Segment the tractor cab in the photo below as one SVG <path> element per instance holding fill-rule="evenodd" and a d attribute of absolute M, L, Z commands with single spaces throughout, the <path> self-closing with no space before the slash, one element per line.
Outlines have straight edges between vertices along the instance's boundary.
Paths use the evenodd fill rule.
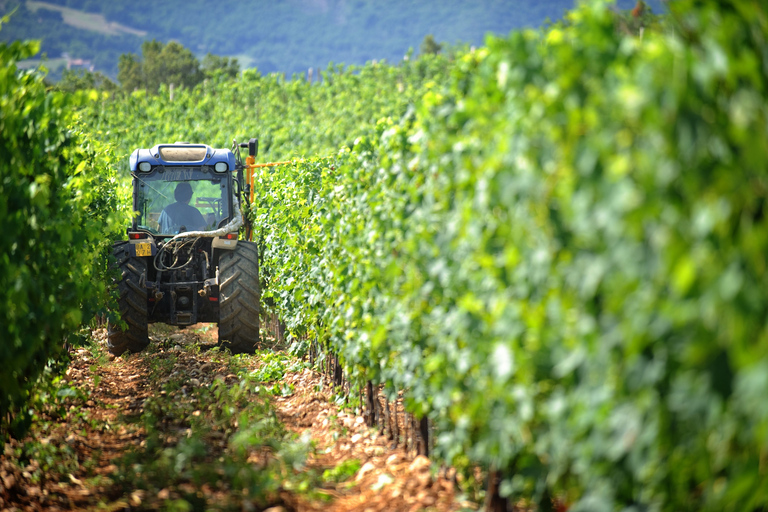
<path fill-rule="evenodd" d="M 139 213 L 134 217 L 133 228 L 138 231 L 146 231 L 156 236 L 171 236 L 186 232 L 216 230 L 231 221 L 232 211 L 233 182 L 232 173 L 235 169 L 235 155 L 229 150 L 212 148 L 206 145 L 177 144 L 170 145 L 157 145 L 150 149 L 136 149 L 130 157 L 130 168 L 134 183 L 134 211 Z"/>

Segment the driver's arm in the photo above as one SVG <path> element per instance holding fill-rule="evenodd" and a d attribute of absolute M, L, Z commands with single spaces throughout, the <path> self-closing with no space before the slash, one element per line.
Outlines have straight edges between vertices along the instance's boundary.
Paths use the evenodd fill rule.
<path fill-rule="evenodd" d="M 158 219 L 158 225 L 160 233 L 167 233 L 165 234 L 172 232 L 173 224 L 172 220 L 168 214 L 165 209 L 161 213 Z"/>

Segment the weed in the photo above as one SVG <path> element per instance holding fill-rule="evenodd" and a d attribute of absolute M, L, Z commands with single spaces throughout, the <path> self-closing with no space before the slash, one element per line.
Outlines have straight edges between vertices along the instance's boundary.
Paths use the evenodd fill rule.
<path fill-rule="evenodd" d="M 94 362 L 94 365 L 91 366 L 92 373 L 96 368 L 106 365 L 109 359 L 106 352 L 102 350 L 98 342 L 97 342 L 91 338 L 90 343 L 86 344 L 86 349 L 88 350 L 90 357 Z"/>
<path fill-rule="evenodd" d="M 350 459 L 340 463 L 340 464 L 331 469 L 325 470 L 322 475 L 322 481 L 325 482 L 338 483 L 346 481 L 357 473 L 361 466 L 361 462 L 357 459 Z"/>
<path fill-rule="evenodd" d="M 207 324 L 202 327 L 193 330 L 197 334 L 204 334 L 208 332 L 213 324 Z"/>
<path fill-rule="evenodd" d="M 275 383 L 269 390 L 270 393 L 275 396 L 287 397 L 293 395 L 295 391 L 295 387 L 293 384 L 285 383 L 280 383 L 282 384 Z"/>
<path fill-rule="evenodd" d="M 150 334 L 166 337 L 179 331 L 179 328 L 177 327 L 162 323 L 153 323 L 150 327 Z"/>

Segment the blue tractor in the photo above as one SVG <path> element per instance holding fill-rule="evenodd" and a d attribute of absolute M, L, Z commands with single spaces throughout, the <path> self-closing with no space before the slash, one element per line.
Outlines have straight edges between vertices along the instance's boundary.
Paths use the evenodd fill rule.
<path fill-rule="evenodd" d="M 133 220 L 127 231 L 127 240 L 115 243 L 113 252 L 121 277 L 117 284 L 119 313 L 123 322 L 108 322 L 108 348 L 115 357 L 127 351 L 139 352 L 149 345 L 148 324 L 158 322 L 185 327 L 200 322 L 218 322 L 220 344 L 236 353 L 253 352 L 259 342 L 260 293 L 258 251 L 255 242 L 239 239 L 238 234 L 244 222 L 239 202 L 248 198 L 249 190 L 242 176 L 247 166 L 242 160 L 239 149 L 247 147 L 252 162 L 257 153 L 259 143 L 253 138 L 247 143 L 233 143 L 232 149 L 214 149 L 207 145 L 186 143 L 160 144 L 148 149 L 137 149 L 129 156 L 133 188 Z"/>

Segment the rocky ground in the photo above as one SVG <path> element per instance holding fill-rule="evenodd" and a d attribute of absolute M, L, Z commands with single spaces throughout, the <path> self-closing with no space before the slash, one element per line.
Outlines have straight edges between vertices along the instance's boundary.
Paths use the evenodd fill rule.
<path fill-rule="evenodd" d="M 162 326 L 152 328 L 152 346 L 143 353 L 111 358 L 106 354 L 104 330 L 94 332 L 92 346 L 77 349 L 63 379 L 50 382 L 37 396 L 36 416 L 27 438 L 6 442 L 0 462 L 0 510 L 104 509 L 108 510 L 155 509 L 179 510 L 364 511 L 468 510 L 479 508 L 462 497 L 453 482 L 427 460 L 396 446 L 376 429 L 368 428 L 351 407 L 340 406 L 318 372 L 278 351 L 266 351 L 254 356 L 232 356 L 216 349 L 216 326 L 198 325 L 183 330 Z"/>

